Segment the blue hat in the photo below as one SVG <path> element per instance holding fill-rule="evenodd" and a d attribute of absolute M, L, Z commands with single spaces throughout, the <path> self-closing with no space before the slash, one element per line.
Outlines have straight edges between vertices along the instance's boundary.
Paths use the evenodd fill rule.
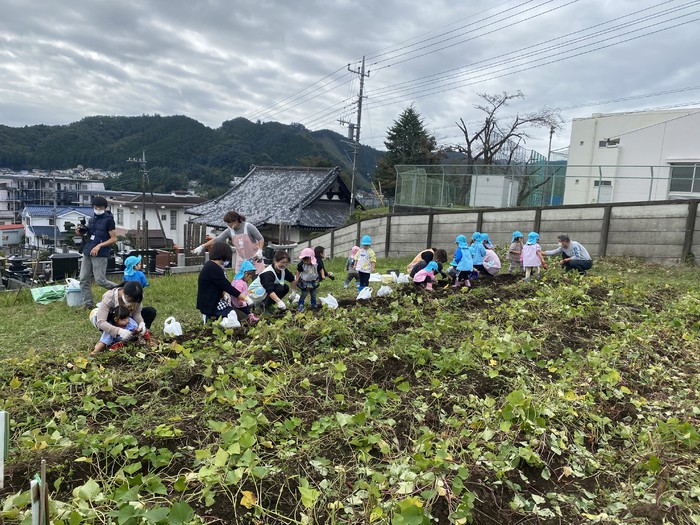
<path fill-rule="evenodd" d="M 491 245 L 493 244 L 488 234 L 486 233 L 482 233 L 481 236 L 481 242 L 489 242 L 487 243 Z"/>
<path fill-rule="evenodd" d="M 537 243 L 539 239 L 539 234 L 536 232 L 532 231 L 528 233 L 527 243 L 528 245 L 532 245 Z"/>
<path fill-rule="evenodd" d="M 472 241 L 480 242 L 481 234 L 480 232 L 474 232 L 471 238 Z"/>
<path fill-rule="evenodd" d="M 522 238 L 523 237 L 523 233 L 519 231 L 514 231 L 512 235 L 512 241 L 510 242 L 516 242 L 514 241 L 518 238 Z"/>
<path fill-rule="evenodd" d="M 241 264 L 239 271 L 235 274 L 234 278 L 235 280 L 239 280 L 243 278 L 245 273 L 249 271 L 256 271 L 255 267 L 250 261 L 246 260 Z"/>
<path fill-rule="evenodd" d="M 134 274 L 134 267 L 139 264 L 142 260 L 142 256 L 130 256 L 126 258 L 124 262 L 125 266 L 124 275 L 126 276 L 130 276 Z"/>
<path fill-rule="evenodd" d="M 364 235 L 361 239 L 361 243 L 359 243 L 363 246 L 371 246 L 372 242 L 372 240 L 371 236 L 367 235 Z"/>
<path fill-rule="evenodd" d="M 464 248 L 468 247 L 467 239 L 466 236 L 462 235 L 458 235 L 455 242 L 460 248 Z"/>
<path fill-rule="evenodd" d="M 432 261 L 426 265 L 425 270 L 428 271 L 433 271 L 433 272 L 438 270 L 438 266 L 436 262 L 434 261 Z"/>

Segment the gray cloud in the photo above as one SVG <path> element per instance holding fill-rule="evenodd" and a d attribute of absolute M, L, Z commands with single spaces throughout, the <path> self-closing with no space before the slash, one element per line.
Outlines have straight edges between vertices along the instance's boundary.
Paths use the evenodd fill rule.
<path fill-rule="evenodd" d="M 597 0 L 509 1 L 464 2 L 403 0 L 376 2 L 353 0 L 315 0 L 240 2 L 213 0 L 206 2 L 152 0 L 111 2 L 84 0 L 70 3 L 34 0 L 31 11 L 21 0 L 4 0 L 0 25 L 0 123 L 12 126 L 70 123 L 89 115 L 185 114 L 213 128 L 237 116 L 304 123 L 313 129 L 325 127 L 344 133 L 335 120 L 341 117 L 353 119 L 358 83 L 344 68 L 350 62 L 356 69 L 363 54 L 369 57 L 362 142 L 381 148 L 386 131 L 404 108 L 413 103 L 442 143 L 458 142 L 459 132 L 453 123 L 460 118 L 471 121 L 481 118 L 473 106 L 478 101 L 477 92 L 523 91 L 528 97 L 513 107 L 512 112 L 528 112 L 544 106 L 563 108 L 698 85 L 700 65 L 686 58 L 700 45 L 697 7 L 679 1 L 627 0 Z M 562 111 L 566 120 L 598 111 L 609 112 L 678 104 L 700 99 L 700 90 Z M 432 84 L 417 85 L 428 76 L 465 66 L 469 73 Z M 546 153 L 547 131 L 536 131 L 528 145 Z M 552 39 L 549 51 L 526 57 L 539 49 L 534 45 Z M 555 138 L 554 148 L 568 144 L 567 130 Z M 597 37 L 586 40 L 587 28 L 596 25 Z M 603 32 L 624 22 L 630 25 L 608 33 Z M 660 11 L 674 9 L 661 22 Z M 581 39 L 567 48 L 562 41 Z M 578 30 L 572 37 L 553 40 Z M 645 34 L 642 38 L 611 44 Z M 338 70 L 320 83 L 314 82 Z M 644 15 L 649 20 L 634 24 Z"/>

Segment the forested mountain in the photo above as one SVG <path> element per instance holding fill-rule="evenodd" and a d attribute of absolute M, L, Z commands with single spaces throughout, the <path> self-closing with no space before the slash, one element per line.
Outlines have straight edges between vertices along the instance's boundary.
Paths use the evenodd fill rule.
<path fill-rule="evenodd" d="M 351 153 L 346 137 L 329 130 L 310 131 L 299 124 L 286 125 L 275 122 L 256 123 L 240 118 L 224 122 L 220 128 L 214 130 L 186 116 L 155 116 L 134 117 L 95 116 L 64 126 L 26 126 L 20 129 L 0 125 L 0 166 L 14 169 L 64 169 L 81 166 L 122 172 L 122 176 L 109 184 L 113 189 L 133 189 L 133 181 L 137 179 L 138 165 L 126 162 L 127 158 L 139 157 L 145 149 L 153 191 L 168 191 L 186 188 L 189 181 L 197 181 L 203 194 L 214 195 L 225 191 L 233 177 L 246 175 L 251 165 L 282 165 L 341 166 L 347 175 L 351 172 Z M 358 161 L 359 187 L 370 187 L 366 177 L 372 172 L 383 153 L 362 145 Z"/>

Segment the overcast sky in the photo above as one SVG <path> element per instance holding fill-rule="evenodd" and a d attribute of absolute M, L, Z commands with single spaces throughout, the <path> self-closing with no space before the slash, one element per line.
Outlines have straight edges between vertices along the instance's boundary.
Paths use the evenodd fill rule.
<path fill-rule="evenodd" d="M 311 129 L 327 128 L 346 134 L 337 119 L 355 120 L 359 78 L 346 68 L 358 69 L 363 55 L 367 57 L 366 97 L 362 115 L 362 142 L 382 149 L 386 131 L 404 108 L 412 103 L 440 144 L 459 143 L 460 133 L 454 123 L 461 117 L 469 124 L 480 119 L 477 93 L 522 92 L 527 96 L 504 114 L 528 113 L 544 106 L 561 109 L 567 124 L 554 138 L 553 149 L 568 145 L 571 119 L 597 112 L 613 112 L 683 105 L 700 105 L 700 0 L 508 0 L 276 0 L 241 1 L 237 0 L 70 0 L 0 0 L 0 123 L 11 126 L 68 124 L 90 115 L 184 114 L 214 128 L 238 116 L 266 121 L 300 122 Z M 527 146 L 547 155 L 548 130 L 535 130 Z"/>

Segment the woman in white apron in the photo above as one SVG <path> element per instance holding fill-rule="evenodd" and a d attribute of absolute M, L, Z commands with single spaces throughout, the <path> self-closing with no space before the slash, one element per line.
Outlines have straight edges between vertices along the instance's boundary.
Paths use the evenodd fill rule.
<path fill-rule="evenodd" d="M 228 225 L 227 229 L 215 238 L 201 245 L 191 252 L 196 255 L 200 255 L 210 246 L 215 242 L 225 242 L 228 238 L 236 252 L 236 258 L 235 271 L 238 272 L 243 261 L 248 260 L 254 265 L 258 273 L 262 272 L 265 268 L 262 249 L 264 246 L 264 238 L 255 226 L 247 222 L 245 216 L 233 211 L 228 211 L 222 220 Z"/>

